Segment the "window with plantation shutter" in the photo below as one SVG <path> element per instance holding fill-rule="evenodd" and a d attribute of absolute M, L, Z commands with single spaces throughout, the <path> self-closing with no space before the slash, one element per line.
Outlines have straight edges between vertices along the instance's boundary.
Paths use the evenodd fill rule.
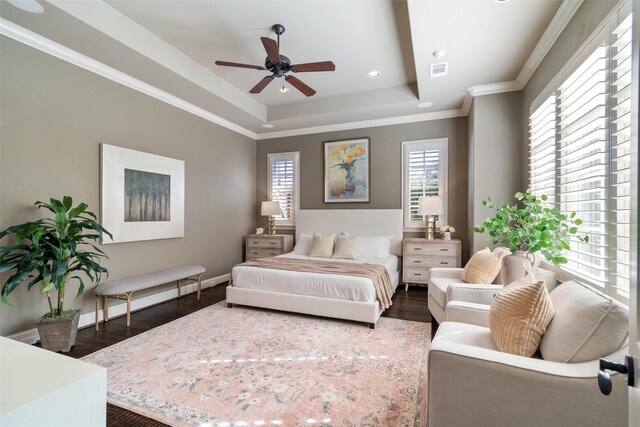
<path fill-rule="evenodd" d="M 578 233 L 588 235 L 588 243 L 574 238 L 566 255 L 569 263 L 558 268 L 561 280 L 579 279 L 601 288 L 611 296 L 628 303 L 630 283 L 631 131 L 631 115 L 632 21 L 629 2 L 623 2 L 585 45 L 584 49 L 576 53 L 576 59 L 567 64 L 544 93 L 548 97 L 531 112 L 529 123 L 529 184 L 535 194 L 548 194 L 564 214 L 571 215 L 574 211 L 583 222 Z"/>
<path fill-rule="evenodd" d="M 540 196 L 544 194 L 548 196 L 550 200 L 555 200 L 556 148 L 555 150 L 556 126 L 556 99 L 555 95 L 551 95 L 530 117 L 529 122 L 529 185 L 533 194 Z"/>
<path fill-rule="evenodd" d="M 607 170 L 608 166 L 606 109 L 607 101 L 607 46 L 600 46 L 560 87 L 557 92 L 558 101 L 558 155 L 559 159 L 558 182 L 558 206 L 562 212 L 568 214 L 576 212 L 583 223 L 580 231 L 589 235 L 589 242 L 582 242 L 576 237 L 571 242 L 571 249 L 566 256 L 569 262 L 564 268 L 587 277 L 595 282 L 604 284 L 606 280 L 608 254 L 607 233 L 608 210 L 607 191 Z"/>
<path fill-rule="evenodd" d="M 439 195 L 443 197 L 445 211 L 444 215 L 439 216 L 437 223 L 439 225 L 446 223 L 447 160 L 447 138 L 434 140 L 403 142 L 403 193 L 404 225 L 409 228 L 416 227 L 424 227 L 424 217 L 418 213 L 419 198 L 423 196 L 435 196 Z"/>
<path fill-rule="evenodd" d="M 612 31 L 611 60 L 611 134 L 610 165 L 611 169 L 610 200 L 611 267 L 611 281 L 615 292 L 625 298 L 629 298 L 630 266 L 630 226 L 631 160 L 630 156 L 631 146 L 631 79 L 632 51 L 631 44 L 632 34 L 631 15 L 629 15 Z"/>
<path fill-rule="evenodd" d="M 295 214 L 298 209 L 299 203 L 299 152 L 291 152 L 289 153 L 276 153 L 268 154 L 268 199 L 272 201 L 278 201 L 280 205 L 281 215 L 274 217 L 275 221 L 278 226 L 295 226 Z"/>

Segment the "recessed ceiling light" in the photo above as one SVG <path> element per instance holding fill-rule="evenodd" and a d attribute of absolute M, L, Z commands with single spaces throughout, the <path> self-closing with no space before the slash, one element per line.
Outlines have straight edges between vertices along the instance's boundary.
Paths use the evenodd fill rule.
<path fill-rule="evenodd" d="M 433 56 L 436 58 L 441 58 L 445 56 L 447 52 L 446 49 L 438 49 L 433 52 Z"/>
<path fill-rule="evenodd" d="M 270 123 L 265 123 L 261 125 L 264 128 L 268 128 L 266 129 L 273 128 L 274 128 L 274 124 Z"/>
<path fill-rule="evenodd" d="M 495 0 L 496 3 L 505 3 L 509 1 L 510 0 Z"/>
<path fill-rule="evenodd" d="M 367 76 L 370 78 L 377 78 L 381 76 L 383 74 L 379 71 L 375 70 L 367 73 Z"/>
<path fill-rule="evenodd" d="M 280 89 L 279 87 L 279 92 L 283 93 L 284 94 L 288 94 L 290 91 L 290 89 L 284 86 L 283 85 Z"/>
<path fill-rule="evenodd" d="M 417 104 L 418 109 L 419 108 L 428 108 L 434 105 L 434 103 L 430 101 L 424 101 Z"/>
<path fill-rule="evenodd" d="M 43 6 L 35 0 L 7 0 L 8 3 L 26 12 L 39 14 L 44 12 Z"/>

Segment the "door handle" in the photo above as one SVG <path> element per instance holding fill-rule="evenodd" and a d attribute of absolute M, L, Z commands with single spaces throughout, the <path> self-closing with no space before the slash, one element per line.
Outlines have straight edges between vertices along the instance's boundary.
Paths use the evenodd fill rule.
<path fill-rule="evenodd" d="M 606 359 L 600 358 L 599 361 L 598 384 L 601 392 L 605 395 L 609 395 L 612 390 L 612 383 L 610 374 L 606 370 L 615 371 L 624 374 L 626 374 L 628 386 L 634 387 L 635 383 L 635 376 L 633 356 L 629 355 L 625 355 L 625 363 L 618 363 Z"/>

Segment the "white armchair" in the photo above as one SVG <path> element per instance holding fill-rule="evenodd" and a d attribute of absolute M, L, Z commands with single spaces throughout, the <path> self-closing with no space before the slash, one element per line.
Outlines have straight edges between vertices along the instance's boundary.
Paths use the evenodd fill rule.
<path fill-rule="evenodd" d="M 481 304 L 490 304 L 497 292 L 502 291 L 504 284 L 492 284 L 486 285 L 465 283 L 461 278 L 463 268 L 432 268 L 430 271 L 430 277 L 428 281 L 428 308 L 433 318 L 439 323 L 443 322 L 445 318 L 445 311 L 450 301 L 463 301 Z M 538 269 L 535 274 L 539 280 L 544 280 L 549 292 L 555 288 L 557 281 L 556 276 L 553 272 L 542 269 Z"/>
<path fill-rule="evenodd" d="M 572 363 L 524 357 L 500 352 L 493 341 L 488 325 L 489 306 L 457 301 L 448 304 L 445 321 L 440 325 L 431 345 L 428 358 L 428 427 L 453 426 L 611 426 L 628 426 L 628 391 L 624 375 L 612 374 L 613 391 L 608 397 L 600 393 L 597 382 L 598 368 L 598 356 L 621 362 L 628 348 L 625 338 L 625 317 L 629 314 L 623 306 L 574 282 L 569 282 L 559 286 L 551 295 L 556 309 L 556 316 L 547 330 L 549 338 L 543 353 L 558 357 L 559 353 L 575 354 L 569 360 L 585 360 Z M 581 325 L 570 324 L 575 318 L 580 318 Z M 613 339 L 604 346 L 602 340 Z M 606 352 L 595 357 L 599 349 Z M 577 344 L 576 349 L 566 347 Z M 609 305 L 610 311 L 602 310 Z"/>

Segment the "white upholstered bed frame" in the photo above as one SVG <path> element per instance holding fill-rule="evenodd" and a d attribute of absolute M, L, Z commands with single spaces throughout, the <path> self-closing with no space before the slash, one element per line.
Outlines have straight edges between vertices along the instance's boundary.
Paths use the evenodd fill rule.
<path fill-rule="evenodd" d="M 261 290 L 240 288 L 232 286 L 227 287 L 226 298 L 228 305 L 237 304 L 321 316 L 365 322 L 373 328 L 382 313 L 377 302 L 363 302 L 321 297 L 292 294 Z M 337 233 L 346 232 L 359 235 L 384 235 L 392 236 L 390 253 L 401 257 L 403 232 L 403 220 L 402 209 L 356 209 L 352 210 L 336 209 L 325 209 L 323 210 L 298 210 L 296 218 L 296 236 L 302 233 Z M 399 274 L 395 275 L 393 286 L 396 290 L 399 279 Z"/>

